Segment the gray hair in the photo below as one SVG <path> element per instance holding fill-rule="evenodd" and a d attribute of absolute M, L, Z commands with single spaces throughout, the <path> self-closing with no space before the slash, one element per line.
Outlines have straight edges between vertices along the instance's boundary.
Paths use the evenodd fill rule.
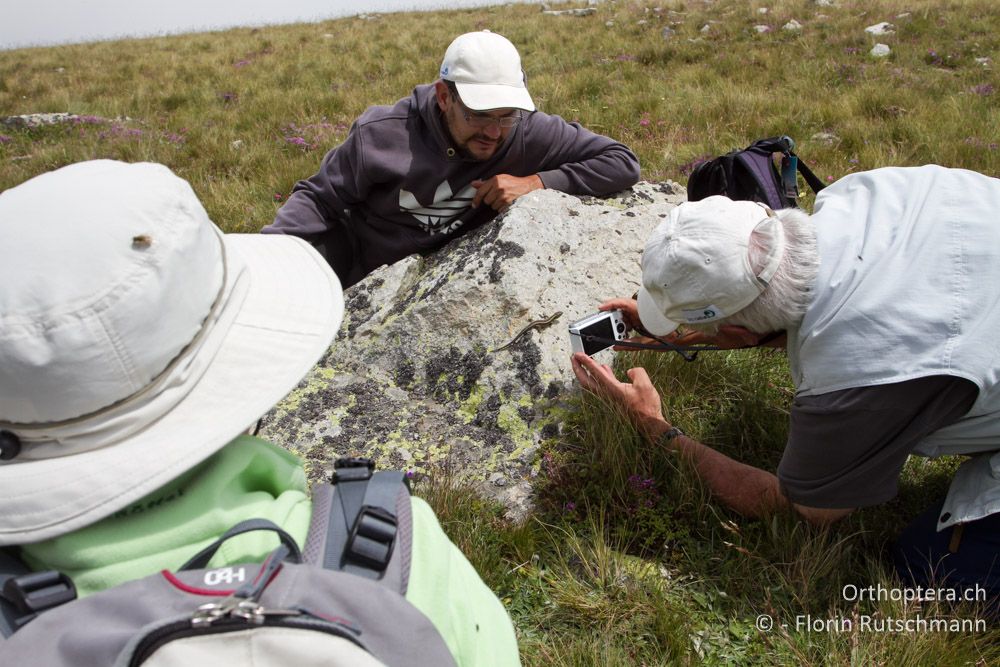
<path fill-rule="evenodd" d="M 778 268 L 767 287 L 750 305 L 732 315 L 703 326 L 687 325 L 692 328 L 713 333 L 722 325 L 740 326 L 759 334 L 775 332 L 798 326 L 813 298 L 819 261 L 814 228 L 808 215 L 799 209 L 783 209 L 775 212 L 784 232 L 785 246 Z M 751 236 L 749 254 L 750 266 L 758 273 L 765 265 L 770 235 L 755 231 Z"/>

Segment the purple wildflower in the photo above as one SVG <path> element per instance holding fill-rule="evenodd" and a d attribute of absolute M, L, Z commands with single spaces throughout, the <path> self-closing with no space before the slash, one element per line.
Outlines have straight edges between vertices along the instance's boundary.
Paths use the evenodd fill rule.
<path fill-rule="evenodd" d="M 565 503 L 564 508 L 565 511 L 570 512 L 575 511 L 576 507 L 575 503 L 571 501 L 569 501 Z"/>
<path fill-rule="evenodd" d="M 975 86 L 970 89 L 973 93 L 981 96 L 985 96 L 992 95 L 995 91 L 994 85 L 989 83 L 981 84 Z"/>
<path fill-rule="evenodd" d="M 12 137 L 11 137 L 4 135 L 0 135 L 0 144 L 4 144 L 9 143 L 13 141 Z"/>
<path fill-rule="evenodd" d="M 251 64 L 252 60 L 242 59 L 234 63 L 234 67 L 241 68 L 247 65 Z"/>

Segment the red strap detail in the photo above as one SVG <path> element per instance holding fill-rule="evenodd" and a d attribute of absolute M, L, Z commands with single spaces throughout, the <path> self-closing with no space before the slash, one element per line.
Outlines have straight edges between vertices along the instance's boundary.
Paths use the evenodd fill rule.
<path fill-rule="evenodd" d="M 199 588 L 191 586 L 185 583 L 178 578 L 171 572 L 167 570 L 162 570 L 161 575 L 173 586 L 185 592 L 197 595 L 212 596 L 230 596 L 236 589 L 223 590 Z"/>

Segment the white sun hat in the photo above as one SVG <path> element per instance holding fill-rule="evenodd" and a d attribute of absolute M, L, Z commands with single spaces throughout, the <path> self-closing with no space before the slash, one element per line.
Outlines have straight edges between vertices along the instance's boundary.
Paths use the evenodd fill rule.
<path fill-rule="evenodd" d="M 642 284 L 637 302 L 640 321 L 649 332 L 658 336 L 672 332 L 681 324 L 709 323 L 734 314 L 752 303 L 764 290 L 779 266 L 784 250 L 784 236 L 780 221 L 769 208 L 756 202 L 731 200 L 722 196 L 712 196 L 696 202 L 685 202 L 673 209 L 648 240 L 642 258 Z M 749 249 L 753 232 L 760 235 L 766 249 L 763 268 L 756 273 L 751 266 Z"/>
<path fill-rule="evenodd" d="M 339 282 L 322 256 L 299 238 L 273 235 L 223 235 L 211 221 L 189 185 L 163 165 L 100 160 L 72 165 L 38 176 L 0 195 L 0 350 L 0 545 L 30 543 L 62 535 L 103 518 L 141 498 L 200 463 L 246 429 L 294 387 L 326 350 L 343 317 L 343 300 Z"/>
<path fill-rule="evenodd" d="M 454 82 L 462 102 L 468 108 L 475 111 L 509 108 L 534 111 L 535 106 L 527 90 L 519 54 L 515 46 L 501 35 L 487 31 L 465 33 L 456 38 L 447 49 L 440 70 L 440 79 Z"/>

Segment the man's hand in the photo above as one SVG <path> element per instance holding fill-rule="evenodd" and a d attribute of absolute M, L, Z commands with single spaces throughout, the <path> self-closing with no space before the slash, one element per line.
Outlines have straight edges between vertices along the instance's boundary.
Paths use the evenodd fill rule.
<path fill-rule="evenodd" d="M 588 391 L 607 397 L 626 411 L 635 424 L 649 436 L 664 431 L 664 425 L 669 426 L 663 416 L 661 399 L 644 368 L 628 369 L 627 374 L 631 382 L 620 382 L 615 376 L 610 366 L 599 364 L 584 353 L 575 353 L 571 358 L 573 370 L 582 387 Z"/>
<path fill-rule="evenodd" d="M 474 180 L 471 184 L 476 190 L 472 203 L 473 208 L 484 204 L 501 213 L 517 198 L 534 190 L 543 189 L 544 185 L 537 174 L 525 177 L 517 177 L 506 174 L 500 174 L 487 180 Z"/>
<path fill-rule="evenodd" d="M 617 298 L 603 302 L 598 306 L 598 310 L 603 312 L 618 309 L 622 311 L 624 320 L 627 326 L 631 329 L 636 329 L 641 322 L 638 313 L 637 301 L 630 298 Z"/>

